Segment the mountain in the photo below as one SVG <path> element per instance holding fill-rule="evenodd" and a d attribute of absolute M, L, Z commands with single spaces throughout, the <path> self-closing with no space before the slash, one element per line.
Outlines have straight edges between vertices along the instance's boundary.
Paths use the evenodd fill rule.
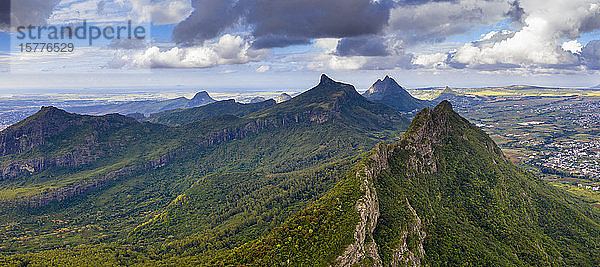
<path fill-rule="evenodd" d="M 440 95 L 433 100 L 431 101 L 434 103 L 440 103 L 444 101 L 448 101 L 452 103 L 452 104 L 461 108 L 470 107 L 476 104 L 477 100 L 476 98 L 467 96 L 456 91 L 451 89 L 450 87 L 446 86 L 444 90 L 440 93 Z"/>
<path fill-rule="evenodd" d="M 282 93 L 282 94 L 278 96 L 275 100 L 277 103 L 280 103 L 290 100 L 292 97 L 286 93 Z"/>
<path fill-rule="evenodd" d="M 272 106 L 277 103 L 273 100 L 267 100 L 262 102 L 245 104 L 239 103 L 232 99 L 230 100 L 219 101 L 199 107 L 188 109 L 181 109 L 161 112 L 159 113 L 150 115 L 150 122 L 173 126 L 178 126 L 207 119 L 218 116 L 227 115 L 233 115 L 241 117 Z"/>
<path fill-rule="evenodd" d="M 45 145 L 34 148 L 24 147 L 19 154 L 2 157 L 3 162 L 35 159 L 34 155 L 68 155 L 70 149 L 86 148 L 86 155 L 99 155 L 88 163 L 72 166 L 49 166 L 44 171 L 23 172 L 13 178 L 0 181 L 0 225 L 14 225 L 0 232 L 0 255 L 13 254 L 18 256 L 0 257 L 0 266 L 7 260 L 53 263 L 78 262 L 114 262 L 108 251 L 127 251 L 132 258 L 138 251 L 159 259 L 170 259 L 172 254 L 182 258 L 193 253 L 206 261 L 225 251 L 264 236 L 291 216 L 330 190 L 344 173 L 354 166 L 360 157 L 379 142 L 396 140 L 408 127 L 408 120 L 393 108 L 366 100 L 350 85 L 334 81 L 323 75 L 318 85 L 288 101 L 242 116 L 224 114 L 174 127 L 147 122 L 142 123 L 120 115 L 106 115 L 124 119 L 129 123 L 105 128 L 79 122 L 88 119 L 102 121 L 101 117 L 79 115 L 60 111 L 60 119 L 38 116 L 27 119 L 30 123 L 45 125 L 54 120 L 63 121 L 73 117 L 75 121 L 58 135 L 43 135 Z M 32 128 L 20 136 L 35 135 L 39 128 Z M 21 137 L 10 141 L 9 148 L 20 141 Z M 16 165 L 18 169 L 28 169 L 27 165 Z M 72 140 L 79 140 L 68 147 Z"/>
<path fill-rule="evenodd" d="M 254 97 L 250 99 L 249 103 L 257 103 L 266 101 L 267 100 L 263 97 L 257 96 L 258 97 Z"/>
<path fill-rule="evenodd" d="M 444 101 L 432 110 L 427 107 L 417 115 L 402 140 L 394 145 L 380 144 L 368 155 L 329 192 L 264 237 L 223 253 L 209 262 L 215 265 L 273 265 L 278 263 L 347 266 L 367 264 L 379 266 L 418 265 L 555 265 L 568 266 L 579 265 L 596 266 L 600 261 L 597 246 L 589 246 L 600 241 L 600 212 L 588 203 L 552 186 L 509 162 L 489 136 L 453 111 L 450 102 Z M 184 261 L 193 261 L 194 256 L 189 256 Z"/>
<path fill-rule="evenodd" d="M 156 167 L 162 163 L 172 147 L 176 148 L 176 140 L 171 139 L 172 132 L 164 126 L 138 123 L 135 119 L 117 114 L 111 114 L 97 117 L 93 116 L 73 114 L 53 107 L 43 107 L 40 111 L 21 122 L 11 126 L 0 133 L 0 185 L 2 189 L 0 195 L 0 207 L 28 206 L 33 207 L 40 207 L 86 194 L 105 184 L 142 169 Z M 162 143 L 154 144 L 155 139 L 160 139 Z"/>
<path fill-rule="evenodd" d="M 317 266 L 390 265 L 484 265 L 488 266 L 525 265 L 594 266 L 600 263 L 600 248 L 594 245 L 600 243 L 600 210 L 561 189 L 553 187 L 531 173 L 512 164 L 488 135 L 457 114 L 448 101 L 443 101 L 433 109 L 427 108 L 418 113 L 400 141 L 392 144 L 380 143 L 368 153 L 359 153 L 351 168 L 346 160 L 336 161 L 289 173 L 241 172 L 221 172 L 201 177 L 160 212 L 131 231 L 126 239 L 118 243 L 103 243 L 10 256 L 0 257 L 0 263 L 10 265 L 43 263 L 61 265 L 111 263 L 127 265 L 229 265 L 244 266 L 305 265 Z M 352 93 L 351 87 L 323 77 L 319 85 L 301 95 L 299 99 L 284 107 L 278 105 L 248 117 L 263 118 L 269 114 L 281 114 L 288 109 L 316 112 L 326 111 L 333 112 L 325 123 L 344 123 L 345 108 L 361 106 L 363 101 Z M 320 100 L 335 99 L 334 103 L 316 101 L 317 105 L 302 107 L 306 96 L 320 96 Z M 170 168 L 170 180 L 178 177 L 179 173 Z M 63 237 L 69 235 L 71 228 L 61 228 Z M 313 120 L 311 126 L 324 125 Z M 299 125 L 287 126 L 288 131 Z"/>
<path fill-rule="evenodd" d="M 589 88 L 592 89 L 600 89 L 600 84 L 592 87 Z"/>
<path fill-rule="evenodd" d="M 373 101 L 386 104 L 395 108 L 402 112 L 410 112 L 415 110 L 419 110 L 429 105 L 428 101 L 416 99 L 412 96 L 393 79 L 387 76 L 382 80 L 378 80 L 362 95 Z"/>
<path fill-rule="evenodd" d="M 146 116 L 151 114 L 169 110 L 191 108 L 201 106 L 215 102 L 206 91 L 198 92 L 191 100 L 183 97 L 172 99 L 156 101 L 157 100 L 135 101 L 117 104 L 96 105 L 90 106 L 76 106 L 64 108 L 69 112 L 92 115 L 101 115 L 115 113 L 124 114 L 122 115 L 140 113 L 146 115 Z"/>

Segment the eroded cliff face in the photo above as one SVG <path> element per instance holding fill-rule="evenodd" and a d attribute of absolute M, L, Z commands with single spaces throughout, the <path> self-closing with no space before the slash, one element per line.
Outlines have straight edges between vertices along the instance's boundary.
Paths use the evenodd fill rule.
<path fill-rule="evenodd" d="M 344 252 L 336 259 L 335 266 L 352 266 L 356 264 L 361 265 L 371 264 L 377 266 L 383 265 L 379 255 L 377 245 L 373 237 L 373 233 L 377 226 L 377 222 L 380 215 L 379 204 L 379 200 L 377 196 L 377 191 L 374 185 L 374 179 L 384 170 L 388 168 L 388 159 L 392 152 L 386 144 L 380 144 L 374 150 L 370 158 L 356 174 L 361 180 L 361 184 L 360 189 L 365 193 L 357 202 L 355 207 L 360 217 L 354 233 L 354 242 L 348 246 Z"/>
<path fill-rule="evenodd" d="M 163 167 L 172 161 L 176 156 L 178 152 L 172 152 L 153 160 L 150 160 L 140 165 L 130 165 L 108 173 L 90 181 L 83 181 L 83 182 L 44 192 L 40 194 L 31 196 L 23 197 L 10 202 L 0 202 L 0 206 L 8 207 L 13 206 L 27 206 L 37 208 L 49 205 L 54 202 L 60 202 L 65 201 L 77 196 L 82 195 L 111 182 L 135 174 L 133 173 L 142 172 L 151 169 L 157 169 Z"/>
<path fill-rule="evenodd" d="M 426 232 L 424 231 L 421 219 L 414 208 L 410 204 L 409 200 L 405 198 L 408 207 L 412 214 L 411 222 L 406 230 L 402 231 L 400 238 L 400 245 L 394 252 L 391 264 L 391 266 L 421 266 L 421 260 L 425 257 L 424 240 L 426 236 Z M 415 239 L 417 243 L 416 248 L 410 248 L 407 241 L 410 236 Z"/>
<path fill-rule="evenodd" d="M 209 147 L 233 140 L 237 140 L 242 139 L 251 134 L 257 134 L 263 131 L 284 127 L 305 122 L 321 124 L 329 121 L 332 115 L 330 113 L 322 112 L 318 113 L 314 112 L 306 112 L 306 113 L 294 115 L 263 118 L 256 118 L 249 122 L 241 126 L 237 127 L 227 128 L 199 136 L 197 142 L 200 146 Z"/>

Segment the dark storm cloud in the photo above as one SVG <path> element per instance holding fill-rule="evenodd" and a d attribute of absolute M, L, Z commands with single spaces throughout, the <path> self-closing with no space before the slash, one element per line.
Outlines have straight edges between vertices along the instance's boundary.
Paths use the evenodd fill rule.
<path fill-rule="evenodd" d="M 513 23 L 519 25 L 523 25 L 525 16 L 526 14 L 524 10 L 520 5 L 519 1 L 516 0 L 510 4 L 510 9 L 506 13 L 506 17 L 510 18 Z"/>
<path fill-rule="evenodd" d="M 252 47 L 256 49 L 270 48 L 277 47 L 286 47 L 292 45 L 310 44 L 310 40 L 305 38 L 291 37 L 284 35 L 276 35 L 272 34 L 270 35 L 260 36 L 253 42 Z"/>
<path fill-rule="evenodd" d="M 276 0 L 193 0 L 193 6 L 195 10 L 189 18 L 179 24 L 174 30 L 174 39 L 179 43 L 197 43 L 214 38 L 221 34 L 227 29 L 239 23 L 249 26 L 254 39 L 259 40 L 259 46 L 264 48 L 273 47 L 279 47 L 288 44 L 306 43 L 315 38 L 334 37 L 338 38 L 349 37 L 380 33 L 387 24 L 389 18 L 390 10 L 395 3 L 390 0 L 383 0 L 376 2 L 369 0 L 288 0 L 284 1 Z"/>
<path fill-rule="evenodd" d="M 0 31 L 7 31 L 10 24 L 10 8 L 11 0 L 0 0 Z"/>
<path fill-rule="evenodd" d="M 366 37 L 344 38 L 339 41 L 336 50 L 334 54 L 338 56 L 386 56 L 390 55 L 387 44 L 385 39 L 371 36 Z"/>
<path fill-rule="evenodd" d="M 192 3 L 194 10 L 188 18 L 177 25 L 173 32 L 174 40 L 179 43 L 188 44 L 198 43 L 216 37 L 234 24 L 240 20 L 242 10 L 233 0 L 193 0 Z"/>
<path fill-rule="evenodd" d="M 590 69 L 596 70 L 600 70 L 600 40 L 591 40 L 582 50 L 581 56 L 582 56 L 584 64 Z"/>

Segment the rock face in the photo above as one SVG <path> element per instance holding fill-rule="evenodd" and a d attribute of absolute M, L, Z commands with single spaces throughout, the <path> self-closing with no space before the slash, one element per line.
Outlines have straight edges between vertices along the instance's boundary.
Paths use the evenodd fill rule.
<path fill-rule="evenodd" d="M 406 202 L 409 209 L 413 216 L 412 221 L 407 230 L 404 230 L 399 238 L 400 240 L 400 245 L 395 251 L 392 259 L 391 266 L 421 266 L 421 260 L 425 257 L 424 242 L 427 233 L 423 229 L 423 225 L 421 219 L 418 215 L 416 211 L 410 204 L 409 200 L 406 198 Z M 416 251 L 410 249 L 408 245 L 408 236 L 415 236 L 417 243 L 417 247 Z"/>
<path fill-rule="evenodd" d="M 348 246 L 344 252 L 336 260 L 336 266 L 353 266 L 367 259 L 372 260 L 375 266 L 383 266 L 382 262 L 378 252 L 377 245 L 373 237 L 373 233 L 377 226 L 377 222 L 380 215 L 379 202 L 376 189 L 373 182 L 376 178 L 383 170 L 388 169 L 388 163 L 390 152 L 385 144 L 381 144 L 375 148 L 369 160 L 362 169 L 357 172 L 355 176 L 360 177 L 362 182 L 360 188 L 365 193 L 358 201 L 356 205 L 356 210 L 358 211 L 360 218 L 354 233 L 354 242 Z"/>
<path fill-rule="evenodd" d="M 427 101 L 417 99 L 412 96 L 393 79 L 387 76 L 382 80 L 378 80 L 362 95 L 373 101 L 386 104 L 395 108 L 402 112 L 410 112 L 427 107 L 430 103 Z"/>

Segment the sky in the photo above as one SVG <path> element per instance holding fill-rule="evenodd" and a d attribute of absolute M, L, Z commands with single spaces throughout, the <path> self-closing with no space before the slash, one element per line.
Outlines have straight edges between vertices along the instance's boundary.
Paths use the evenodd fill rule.
<path fill-rule="evenodd" d="M 590 87 L 600 84 L 600 1 L 596 0 L 451 0 L 447 1 L 403 0 L 110 0 L 0 0 L 0 93 L 75 92 L 146 90 L 202 89 L 210 91 L 303 90 L 315 84 L 322 72 L 335 79 L 351 83 L 360 89 L 366 89 L 376 80 L 386 75 L 392 76 L 402 85 L 409 88 L 437 86 L 468 87 L 499 86 L 522 84 L 563 87 Z M 90 41 L 91 26 L 115 34 L 112 30 L 129 24 L 131 29 L 142 27 L 144 38 L 120 39 L 103 36 Z M 79 40 L 49 37 L 47 27 L 82 26 L 85 21 L 89 38 Z M 22 52 L 23 45 L 32 42 L 73 43 L 73 52 Z M 23 38 L 24 28 L 33 25 L 33 33 L 42 28 L 42 39 Z"/>

